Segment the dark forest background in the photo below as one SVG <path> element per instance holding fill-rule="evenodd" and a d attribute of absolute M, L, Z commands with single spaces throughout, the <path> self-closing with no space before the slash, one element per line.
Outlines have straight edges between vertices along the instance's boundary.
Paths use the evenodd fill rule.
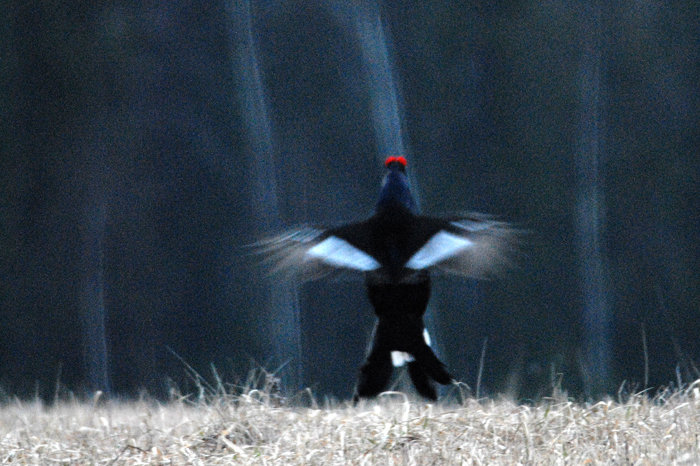
<path fill-rule="evenodd" d="M 484 282 L 436 277 L 428 319 L 439 353 L 457 377 L 474 388 L 483 349 L 482 394 L 507 393 L 522 399 L 548 395 L 557 379 L 571 395 L 589 398 L 616 392 L 622 383 L 640 390 L 700 378 L 700 290 L 698 276 L 700 229 L 699 95 L 700 7 L 697 2 L 625 1 L 410 2 L 272 1 L 67 2 L 1 0 L 0 17 L 0 390 L 8 395 L 53 397 L 56 388 L 84 394 L 97 389 L 128 397 L 144 390 L 161 398 L 173 386 L 191 390 L 193 380 L 176 354 L 207 378 L 214 366 L 224 381 L 236 381 L 254 367 L 278 368 L 289 392 L 309 385 L 317 394 L 349 398 L 374 320 L 360 281 L 321 280 L 300 286 L 272 279 L 243 246 L 289 226 L 305 223 L 332 225 L 369 216 L 373 208 L 386 155 L 405 154 L 423 212 L 434 214 L 473 210 L 495 214 L 528 230 L 519 267 L 504 279 Z"/>

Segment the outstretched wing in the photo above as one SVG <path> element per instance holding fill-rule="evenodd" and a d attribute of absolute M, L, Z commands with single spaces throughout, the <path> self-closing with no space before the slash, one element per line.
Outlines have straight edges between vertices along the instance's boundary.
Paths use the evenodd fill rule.
<path fill-rule="evenodd" d="M 293 274 L 303 281 L 320 278 L 339 270 L 352 270 L 364 272 L 380 269 L 379 261 L 371 254 L 370 228 L 367 222 L 358 222 L 335 228 L 326 229 L 307 226 L 297 227 L 280 234 L 253 244 L 253 248 L 266 256 L 266 261 L 270 266 L 271 273 Z"/>
<path fill-rule="evenodd" d="M 404 270 L 396 275 L 398 280 L 408 280 L 417 271 L 430 269 L 472 278 L 487 278 L 495 276 L 512 266 L 512 256 L 516 249 L 517 233 L 510 225 L 479 214 L 470 214 L 462 217 L 442 218 L 422 216 L 411 216 L 401 228 L 387 232 L 386 225 L 375 216 L 365 221 L 328 229 L 306 226 L 298 227 L 251 245 L 264 255 L 272 273 L 288 273 L 303 281 L 313 280 L 343 270 L 366 272 L 379 272 L 382 277 L 386 270 Z"/>
<path fill-rule="evenodd" d="M 496 276 L 513 266 L 513 257 L 517 249 L 518 232 L 508 224 L 494 219 L 488 216 L 474 213 L 465 216 L 442 219 L 422 216 L 418 217 L 418 224 L 414 230 L 417 236 L 416 241 L 421 245 L 405 264 L 406 268 L 415 270 L 426 269 L 433 269 L 452 274 L 475 278 L 488 278 Z"/>

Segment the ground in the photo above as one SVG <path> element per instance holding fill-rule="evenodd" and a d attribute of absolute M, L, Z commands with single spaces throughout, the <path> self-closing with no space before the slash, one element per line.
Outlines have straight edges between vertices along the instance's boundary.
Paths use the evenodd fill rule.
<path fill-rule="evenodd" d="M 680 390 L 667 390 L 650 399 L 646 394 L 632 394 L 624 400 L 583 403 L 571 401 L 562 394 L 529 405 L 503 399 L 467 399 L 434 404 L 416 400 L 396 392 L 387 393 L 375 400 L 354 406 L 348 403 L 317 404 L 307 392 L 289 400 L 262 389 L 243 390 L 234 395 L 222 391 L 194 399 L 178 396 L 165 404 L 145 399 L 138 401 L 64 401 L 48 405 L 38 401 L 26 402 L 6 400 L 0 408 L 0 464 L 236 464 L 317 465 L 374 464 L 388 465 L 459 464 L 578 464 L 700 464 L 700 380 Z"/>

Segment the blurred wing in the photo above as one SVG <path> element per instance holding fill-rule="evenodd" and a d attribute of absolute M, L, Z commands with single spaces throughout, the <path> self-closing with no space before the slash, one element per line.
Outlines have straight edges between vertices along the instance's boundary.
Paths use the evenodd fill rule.
<path fill-rule="evenodd" d="M 489 217 L 478 214 L 471 214 L 467 216 L 447 219 L 420 217 L 425 226 L 421 230 L 432 232 L 421 248 L 415 252 L 406 263 L 405 267 L 417 270 L 431 268 L 452 274 L 475 278 L 486 278 L 495 276 L 513 266 L 512 256 L 516 249 L 517 238 L 516 231 L 507 223 L 494 220 Z"/>
<path fill-rule="evenodd" d="M 363 271 L 369 271 L 374 270 L 380 267 L 379 263 L 371 256 L 342 238 L 331 234 L 306 251 L 307 260 L 319 260 L 332 266 L 348 268 Z"/>
<path fill-rule="evenodd" d="M 361 222 L 327 230 L 307 226 L 295 228 L 252 245 L 260 253 L 266 256 L 272 274 L 280 273 L 297 275 L 302 281 L 313 280 L 333 273 L 338 270 L 371 271 L 380 267 L 379 263 L 369 252 L 369 238 L 367 223 Z"/>

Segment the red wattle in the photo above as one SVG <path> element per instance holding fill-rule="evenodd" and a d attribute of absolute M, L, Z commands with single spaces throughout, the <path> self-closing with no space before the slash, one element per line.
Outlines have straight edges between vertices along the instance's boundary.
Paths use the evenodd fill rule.
<path fill-rule="evenodd" d="M 387 168 L 390 163 L 397 162 L 401 164 L 402 166 L 406 167 L 407 165 L 407 161 L 405 157 L 401 156 L 389 156 L 385 161 L 385 165 Z"/>

